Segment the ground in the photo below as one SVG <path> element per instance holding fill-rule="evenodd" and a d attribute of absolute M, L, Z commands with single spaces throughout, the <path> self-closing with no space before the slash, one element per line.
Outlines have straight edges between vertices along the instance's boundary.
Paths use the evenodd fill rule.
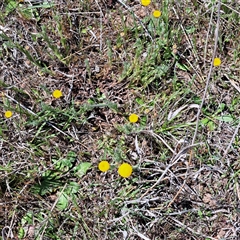
<path fill-rule="evenodd" d="M 153 1 L 145 7 L 143 1 L 117 0 L 58 0 L 20 0 L 3 0 L 0 4 L 0 110 L 2 114 L 0 128 L 0 228 L 2 232 L 0 239 L 96 239 L 100 240 L 175 239 L 179 240 L 194 239 L 240 239 L 240 148 L 239 141 L 240 83 L 239 38 L 240 2 L 236 0 L 213 1 L 189 0 L 179 1 L 171 0 Z M 117 172 L 121 163 L 129 163 L 133 170 L 129 177 L 123 177 Z M 110 169 L 103 172 L 97 166 L 104 160 L 110 164 Z M 132 113 L 137 115 L 136 122 L 128 118 Z M 160 17 L 152 16 L 155 9 L 160 11 Z M 60 90 L 60 97 L 53 95 L 54 90 Z M 216 65 L 214 59 L 221 59 Z"/>

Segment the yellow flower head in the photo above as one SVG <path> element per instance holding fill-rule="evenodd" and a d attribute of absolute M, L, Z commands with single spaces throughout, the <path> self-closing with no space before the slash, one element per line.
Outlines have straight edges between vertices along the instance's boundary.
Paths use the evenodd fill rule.
<path fill-rule="evenodd" d="M 144 6 L 148 6 L 151 2 L 151 0 L 141 0 L 141 5 Z"/>
<path fill-rule="evenodd" d="M 54 90 L 52 94 L 53 97 L 57 99 L 63 96 L 62 92 L 59 90 Z"/>
<path fill-rule="evenodd" d="M 109 162 L 104 160 L 105 161 L 101 161 L 98 165 L 98 167 L 100 171 L 105 172 L 109 170 L 110 166 Z"/>
<path fill-rule="evenodd" d="M 133 169 L 132 171 L 132 167 L 131 165 L 127 163 L 124 163 L 120 165 L 118 169 L 118 173 L 121 177 L 125 178 L 129 178 L 127 177 L 131 176 Z"/>
<path fill-rule="evenodd" d="M 11 111 L 6 111 L 4 115 L 5 115 L 5 118 L 11 118 L 13 114 Z"/>
<path fill-rule="evenodd" d="M 219 58 L 214 58 L 214 59 L 213 63 L 214 67 L 220 66 L 221 64 L 221 59 Z"/>
<path fill-rule="evenodd" d="M 155 18 L 159 18 L 161 15 L 161 11 L 157 10 L 155 10 L 153 11 L 153 15 Z"/>
<path fill-rule="evenodd" d="M 137 117 L 139 116 L 135 114 L 131 114 L 129 117 L 129 121 L 132 123 L 136 123 L 137 122 L 139 117 Z"/>

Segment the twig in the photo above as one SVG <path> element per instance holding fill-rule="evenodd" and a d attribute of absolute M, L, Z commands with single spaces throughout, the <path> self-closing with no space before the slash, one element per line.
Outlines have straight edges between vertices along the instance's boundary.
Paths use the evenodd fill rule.
<path fill-rule="evenodd" d="M 141 233 L 133 226 L 132 227 L 136 233 L 141 239 L 146 240 L 150 240 L 150 239 Z"/>
<path fill-rule="evenodd" d="M 236 82 L 231 79 L 225 74 L 224 75 L 235 89 L 240 93 L 240 87 L 238 86 Z"/>
<path fill-rule="evenodd" d="M 9 226 L 5 226 L 2 230 L 2 240 L 6 240 L 10 238 L 12 238 L 10 239 L 14 238 L 14 236 L 12 230 Z"/>

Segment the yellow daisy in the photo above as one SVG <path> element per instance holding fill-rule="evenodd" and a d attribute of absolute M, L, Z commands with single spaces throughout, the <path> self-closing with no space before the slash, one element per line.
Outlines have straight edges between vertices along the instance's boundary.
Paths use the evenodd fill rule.
<path fill-rule="evenodd" d="M 131 165 L 127 163 L 124 163 L 120 165 L 118 169 L 118 173 L 121 177 L 125 178 L 129 178 L 127 177 L 131 176 L 133 170 Z"/>
<path fill-rule="evenodd" d="M 6 111 L 4 115 L 5 115 L 5 118 L 11 118 L 13 114 L 11 111 Z"/>
<path fill-rule="evenodd" d="M 57 99 L 63 96 L 63 95 L 61 91 L 62 90 L 54 90 L 52 94 L 53 97 Z"/>
<path fill-rule="evenodd" d="M 144 6 L 148 6 L 151 2 L 151 0 L 141 0 L 141 5 Z"/>
<path fill-rule="evenodd" d="M 132 123 L 136 123 L 137 122 L 139 118 L 138 115 L 134 114 L 131 114 L 129 117 L 129 121 Z"/>
<path fill-rule="evenodd" d="M 103 172 L 105 172 L 109 170 L 110 169 L 110 165 L 109 162 L 104 160 L 105 161 L 101 161 L 98 165 L 99 170 Z"/>
<path fill-rule="evenodd" d="M 155 10 L 153 11 L 153 15 L 155 18 L 159 18 L 161 15 L 161 11 L 157 10 Z"/>
<path fill-rule="evenodd" d="M 214 59 L 213 63 L 214 67 L 220 66 L 221 64 L 221 59 L 219 58 L 214 58 Z"/>

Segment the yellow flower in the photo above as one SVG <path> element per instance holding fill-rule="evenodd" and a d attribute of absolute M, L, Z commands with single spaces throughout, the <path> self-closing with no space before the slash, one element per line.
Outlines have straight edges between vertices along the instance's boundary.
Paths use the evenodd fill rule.
<path fill-rule="evenodd" d="M 104 160 L 105 161 L 101 161 L 98 165 L 98 167 L 100 171 L 105 172 L 109 170 L 110 166 L 109 162 Z"/>
<path fill-rule="evenodd" d="M 214 59 L 213 63 L 214 67 L 220 66 L 221 64 L 221 59 L 219 58 L 214 58 Z"/>
<path fill-rule="evenodd" d="M 11 111 L 6 111 L 4 115 L 5 115 L 6 118 L 11 118 L 13 114 Z"/>
<path fill-rule="evenodd" d="M 153 11 L 153 15 L 155 18 L 159 18 L 161 15 L 161 11 L 157 10 L 155 10 Z"/>
<path fill-rule="evenodd" d="M 148 6 L 151 2 L 151 0 L 141 0 L 141 5 L 144 6 Z"/>
<path fill-rule="evenodd" d="M 63 96 L 62 92 L 59 90 L 54 90 L 52 94 L 54 98 L 58 99 L 59 98 Z"/>
<path fill-rule="evenodd" d="M 127 163 L 124 163 L 120 165 L 118 169 L 118 172 L 120 176 L 124 178 L 128 178 L 132 173 L 133 169 L 132 171 L 132 167 L 131 165 Z"/>
<path fill-rule="evenodd" d="M 129 117 L 129 121 L 132 123 L 136 123 L 137 122 L 139 117 L 137 117 L 139 116 L 135 114 L 131 114 Z"/>

